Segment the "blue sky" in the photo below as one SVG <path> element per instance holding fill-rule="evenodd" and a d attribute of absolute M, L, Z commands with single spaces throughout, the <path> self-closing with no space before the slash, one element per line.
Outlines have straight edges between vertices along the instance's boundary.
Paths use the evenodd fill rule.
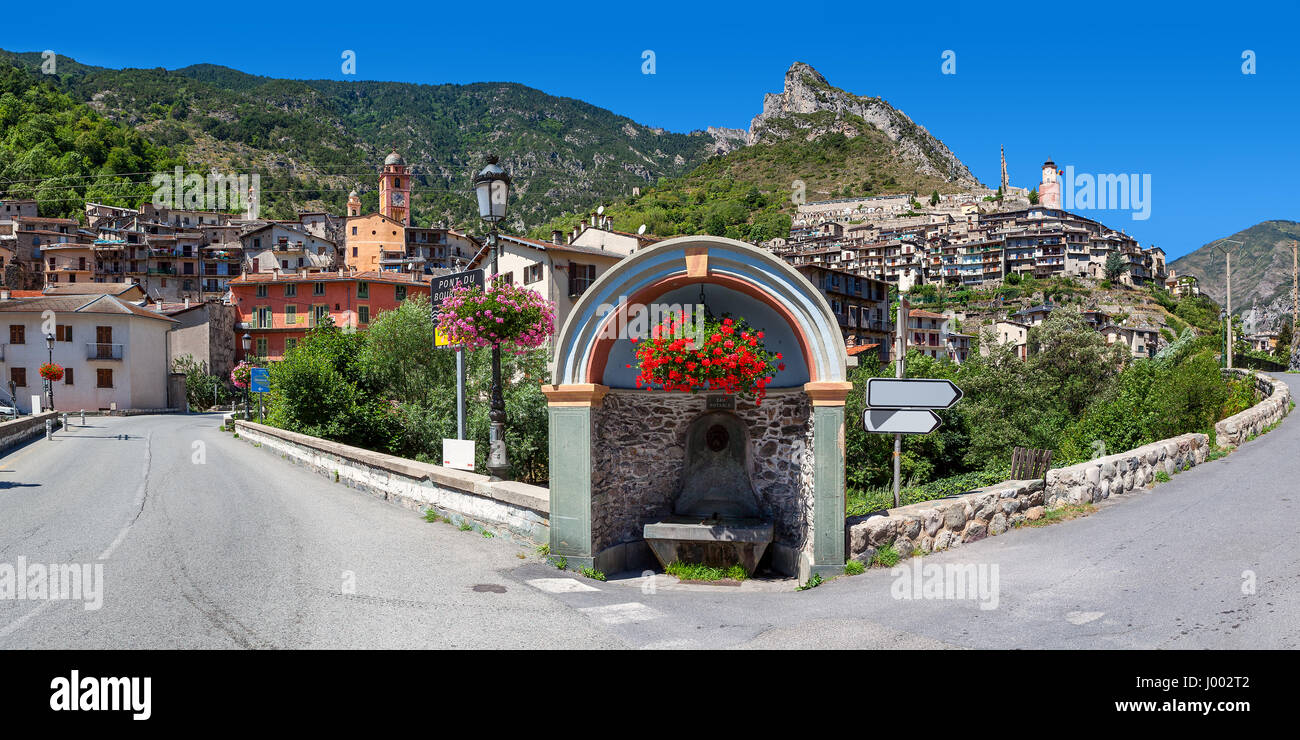
<path fill-rule="evenodd" d="M 796 59 L 814 65 L 831 84 L 859 94 L 881 96 L 944 141 L 986 185 L 998 183 L 998 146 L 1005 146 L 1013 185 L 1034 186 L 1047 156 L 1082 173 L 1148 173 L 1152 178 L 1150 219 L 1134 221 L 1128 211 L 1085 212 L 1175 256 L 1266 219 L 1300 220 L 1296 135 L 1300 127 L 1300 46 L 1294 43 L 1298 4 L 1260 2 L 1233 4 L 1102 2 L 1072 3 L 838 3 L 809 0 L 787 3 L 390 3 L 168 4 L 133 38 L 141 17 L 120 15 L 108 34 L 103 24 L 83 22 L 107 7 L 73 0 L 59 3 L 57 16 L 27 2 L 6 8 L 0 48 L 18 51 L 51 50 L 89 64 L 113 67 L 180 67 L 204 61 L 275 77 L 451 82 L 511 81 L 589 102 L 649 125 L 682 132 L 714 125 L 743 128 L 761 108 L 763 93 L 779 91 L 784 71 Z M 357 76 L 346 79 L 339 68 L 345 48 L 357 52 Z M 956 75 L 940 74 L 944 50 L 956 53 Z M 1255 51 L 1256 75 L 1242 75 L 1243 50 Z M 655 52 L 656 74 L 642 75 L 642 53 Z"/>

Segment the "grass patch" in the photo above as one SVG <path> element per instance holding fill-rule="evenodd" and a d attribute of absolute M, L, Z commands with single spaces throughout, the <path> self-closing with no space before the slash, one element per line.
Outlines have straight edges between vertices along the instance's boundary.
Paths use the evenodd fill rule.
<path fill-rule="evenodd" d="M 1041 527 L 1072 519 L 1078 518 L 1092 514 L 1096 511 L 1096 506 L 1089 504 L 1070 504 L 1046 510 L 1040 519 L 1032 521 L 1026 519 L 1016 523 L 1014 527 Z"/>
<path fill-rule="evenodd" d="M 481 533 L 484 538 L 493 538 L 495 535 L 491 532 L 487 530 L 482 530 L 482 533 Z"/>
<path fill-rule="evenodd" d="M 1208 450 L 1206 457 L 1206 462 L 1207 462 L 1223 458 L 1230 454 L 1230 450 L 1225 448 L 1217 447 Z"/>
<path fill-rule="evenodd" d="M 813 574 L 805 584 L 797 586 L 795 590 L 802 591 L 812 589 L 822 584 L 823 580 L 820 574 Z"/>
<path fill-rule="evenodd" d="M 550 561 L 557 569 L 562 570 L 567 570 L 568 567 L 567 558 L 562 556 L 560 557 L 551 559 Z"/>
<path fill-rule="evenodd" d="M 880 548 L 873 557 L 871 563 L 874 566 L 891 568 L 899 562 L 901 555 L 893 547 L 891 542 Z"/>
<path fill-rule="evenodd" d="M 239 439 L 240 437 L 239 433 L 237 432 L 236 431 L 233 435 L 233 439 Z"/>
<path fill-rule="evenodd" d="M 738 563 L 724 569 L 701 564 L 685 563 L 681 561 L 675 561 L 665 569 L 667 573 L 685 581 L 711 581 L 728 580 L 745 581 L 749 576 L 748 572 Z"/>
<path fill-rule="evenodd" d="M 473 529 L 473 525 L 466 521 L 463 521 L 458 527 L 460 531 L 469 531 Z"/>
<path fill-rule="evenodd" d="M 850 576 L 859 575 L 865 572 L 866 567 L 862 562 L 855 560 L 850 560 L 845 563 L 844 574 Z"/>
<path fill-rule="evenodd" d="M 584 566 L 579 569 L 580 574 L 588 578 L 599 581 L 606 581 L 606 576 L 603 572 L 588 566 Z"/>
<path fill-rule="evenodd" d="M 550 554 L 550 549 L 549 544 L 543 544 L 535 547 L 535 552 L 540 556 L 545 557 Z"/>
<path fill-rule="evenodd" d="M 1159 470 L 1161 471 L 1157 471 L 1154 477 L 1155 482 L 1160 483 L 1168 483 L 1171 479 L 1170 475 L 1164 470 Z"/>

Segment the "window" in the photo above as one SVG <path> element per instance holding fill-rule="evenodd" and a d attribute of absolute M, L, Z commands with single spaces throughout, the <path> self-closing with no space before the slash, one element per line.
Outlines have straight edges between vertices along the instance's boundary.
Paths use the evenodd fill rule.
<path fill-rule="evenodd" d="M 266 357 L 268 353 L 268 340 L 264 337 L 260 337 L 256 339 L 255 348 L 256 355 L 259 357 Z"/>
<path fill-rule="evenodd" d="M 351 228 L 351 235 L 357 235 L 358 231 L 358 227 L 354 226 L 352 227 Z M 354 257 L 356 249 L 354 246 Z"/>
<path fill-rule="evenodd" d="M 287 297 L 296 297 L 296 284 L 291 283 L 284 286 L 283 296 Z"/>
<path fill-rule="evenodd" d="M 358 248 L 353 246 L 352 251 L 352 258 L 357 258 L 358 256 Z"/>
<path fill-rule="evenodd" d="M 513 271 L 498 275 L 495 281 L 498 284 L 505 285 L 509 285 L 513 284 Z"/>
<path fill-rule="evenodd" d="M 296 347 L 297 341 L 297 337 L 285 337 L 285 351 L 286 353 L 290 351 Z"/>
<path fill-rule="evenodd" d="M 257 285 L 256 288 L 256 297 L 261 298 L 267 297 L 268 293 L 266 285 Z"/>
<path fill-rule="evenodd" d="M 319 325 L 328 315 L 328 305 L 323 304 L 319 305 L 313 306 L 313 325 Z"/>
<path fill-rule="evenodd" d="M 295 304 L 289 304 L 285 306 L 285 325 L 295 325 L 297 322 L 297 308 Z"/>
<path fill-rule="evenodd" d="M 110 368 L 97 368 L 96 371 L 97 380 L 96 385 L 97 388 L 113 388 L 113 370 Z"/>
<path fill-rule="evenodd" d="M 395 286 L 395 299 L 400 302 L 405 300 L 407 296 L 407 286 L 402 286 L 398 285 L 400 286 Z"/>
<path fill-rule="evenodd" d="M 259 307 L 256 309 L 257 321 L 257 328 L 272 328 L 272 312 L 270 307 Z"/>
<path fill-rule="evenodd" d="M 574 263 L 569 263 L 569 293 L 572 298 L 581 295 L 590 285 L 596 279 L 596 269 L 595 265 L 585 265 Z"/>
<path fill-rule="evenodd" d="M 360 305 L 358 308 L 358 323 L 361 325 L 365 325 L 369 323 L 370 319 L 370 314 L 368 305 Z"/>
<path fill-rule="evenodd" d="M 25 325 L 10 325 L 10 344 L 25 344 Z"/>
<path fill-rule="evenodd" d="M 530 284 L 542 280 L 544 271 L 543 264 L 539 262 L 526 267 L 524 271 L 524 284 Z"/>
<path fill-rule="evenodd" d="M 26 368 L 10 368 L 10 381 L 17 387 L 26 387 Z"/>
<path fill-rule="evenodd" d="M 65 342 L 72 342 L 72 327 L 69 325 L 56 325 L 56 341 Z"/>
<path fill-rule="evenodd" d="M 325 282 L 315 282 L 313 285 L 313 295 L 317 296 L 321 296 L 325 295 Z"/>
<path fill-rule="evenodd" d="M 260 247 L 260 238 L 254 238 L 253 241 L 253 245 L 254 249 L 259 249 Z"/>
<path fill-rule="evenodd" d="M 69 386 L 74 384 L 73 375 L 73 368 L 69 367 L 64 369 L 64 379 L 65 385 L 69 385 Z"/>
<path fill-rule="evenodd" d="M 367 282 L 357 282 L 357 298 L 369 298 L 369 292 L 368 287 L 369 287 Z"/>

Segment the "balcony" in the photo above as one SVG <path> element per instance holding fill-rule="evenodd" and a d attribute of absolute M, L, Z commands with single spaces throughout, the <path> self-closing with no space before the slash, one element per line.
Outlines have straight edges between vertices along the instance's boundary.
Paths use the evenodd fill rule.
<path fill-rule="evenodd" d="M 121 360 L 123 356 L 123 344 L 101 343 L 87 343 L 87 359 L 92 360 Z"/>
<path fill-rule="evenodd" d="M 161 267 L 152 267 L 147 269 L 147 274 L 152 275 L 176 275 L 176 269 L 169 267 L 165 268 Z"/>

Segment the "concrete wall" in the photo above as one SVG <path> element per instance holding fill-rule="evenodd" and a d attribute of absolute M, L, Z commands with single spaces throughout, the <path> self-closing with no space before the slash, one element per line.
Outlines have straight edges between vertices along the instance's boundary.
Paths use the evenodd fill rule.
<path fill-rule="evenodd" d="M 954 498 L 922 502 L 846 520 L 845 556 L 868 563 L 880 548 L 889 543 L 903 556 L 909 556 L 915 548 L 928 552 L 943 550 L 1002 533 L 1019 522 L 1040 519 L 1047 509 L 1069 504 L 1094 503 L 1150 485 L 1159 471 L 1171 475 L 1204 462 L 1211 447 L 1206 434 L 1193 433 L 1163 440 L 1122 453 L 1048 471 L 1045 480 L 1003 482 Z M 1267 376 L 1255 375 L 1257 387 L 1266 398 L 1251 408 L 1216 424 L 1217 442 L 1223 447 L 1233 447 L 1284 417 L 1289 410 L 1290 392 L 1286 385 Z M 1230 370 L 1224 372 L 1248 377 L 1250 371 Z"/>
<path fill-rule="evenodd" d="M 242 441 L 255 443 L 293 462 L 305 465 L 332 480 L 364 491 L 414 510 L 422 511 L 431 507 L 456 521 L 471 520 L 494 532 L 533 544 L 544 544 L 549 540 L 549 494 L 547 489 L 511 481 L 492 482 L 488 477 L 375 452 L 252 422 L 234 421 L 235 427 Z"/>

